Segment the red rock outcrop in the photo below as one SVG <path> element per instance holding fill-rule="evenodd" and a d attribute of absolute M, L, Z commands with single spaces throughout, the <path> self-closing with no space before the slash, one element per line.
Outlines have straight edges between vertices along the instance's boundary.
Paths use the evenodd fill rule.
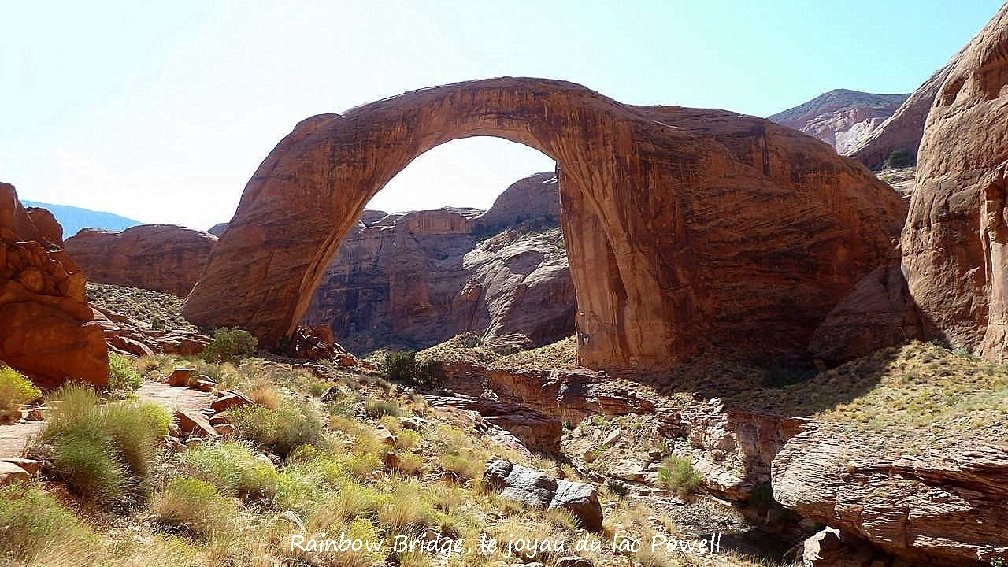
<path fill-rule="evenodd" d="M 901 446 L 899 438 L 860 431 L 852 433 L 830 424 L 811 425 L 788 441 L 773 460 L 772 471 L 773 496 L 778 502 L 808 518 L 857 536 L 898 557 L 932 565 L 990 565 L 994 559 L 1008 560 L 1008 537 L 1003 529 L 1008 519 L 1008 453 L 1004 448 L 971 443 L 958 440 L 937 444 L 924 451 Z"/>
<path fill-rule="evenodd" d="M 1004 6 L 979 34 L 969 43 L 941 86 L 929 113 L 919 153 L 916 186 L 902 240 L 903 264 L 911 294 L 933 330 L 957 347 L 965 347 L 993 359 L 1004 360 L 1008 341 L 1008 210 L 1005 203 L 1008 196 L 1008 6 Z"/>
<path fill-rule="evenodd" d="M 66 251 L 92 281 L 153 290 L 185 297 L 190 291 L 202 272 L 217 238 L 211 234 L 174 225 L 141 225 L 119 232 L 110 232 L 102 230 L 84 229 L 66 241 Z"/>
<path fill-rule="evenodd" d="M 62 251 L 55 247 L 59 242 L 61 231 L 49 221 L 51 217 L 35 211 L 30 214 L 23 208 L 12 185 L 0 183 L 0 360 L 27 375 L 42 386 L 54 386 L 70 378 L 82 380 L 98 385 L 108 385 L 108 355 L 101 328 L 94 323 L 92 311 L 86 301 L 84 275 L 60 260 Z M 32 219 L 41 220 L 37 227 Z"/>
<path fill-rule="evenodd" d="M 843 89 L 837 89 L 823 94 L 803 104 L 767 117 L 772 121 L 810 135 L 834 147 L 839 154 L 847 154 L 864 139 L 869 136 L 887 120 L 908 97 L 904 94 L 875 94 Z"/>
<path fill-rule="evenodd" d="M 501 78 L 422 89 L 352 109 L 343 115 L 325 114 L 302 121 L 268 156 L 248 184 L 235 215 L 211 255 L 207 269 L 189 297 L 184 312 L 189 319 L 203 325 L 238 325 L 254 331 L 268 347 L 293 331 L 341 241 L 372 196 L 415 157 L 448 140 L 475 135 L 498 136 L 536 148 L 558 161 L 563 226 L 577 295 L 580 361 L 591 368 L 665 368 L 701 351 L 723 349 L 756 354 L 791 352 L 806 345 L 814 328 L 866 273 L 883 262 L 901 225 L 903 209 L 898 197 L 859 163 L 838 157 L 829 146 L 767 121 L 726 112 L 626 106 L 573 83 L 527 78 Z"/>
<path fill-rule="evenodd" d="M 554 173 L 540 173 L 510 185 L 486 213 L 473 209 L 443 209 L 390 216 L 377 211 L 365 211 L 356 227 L 346 236 L 332 264 L 328 267 L 303 319 L 310 325 L 329 324 L 338 342 L 357 352 L 364 352 L 388 345 L 422 349 L 464 332 L 473 332 L 491 338 L 518 333 L 526 335 L 535 347 L 574 334 L 575 295 L 559 228 L 559 194 Z"/>

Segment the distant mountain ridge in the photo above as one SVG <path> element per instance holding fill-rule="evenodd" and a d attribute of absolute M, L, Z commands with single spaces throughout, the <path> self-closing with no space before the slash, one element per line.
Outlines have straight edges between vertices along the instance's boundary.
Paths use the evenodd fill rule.
<path fill-rule="evenodd" d="M 70 237 L 84 228 L 93 228 L 114 231 L 119 231 L 142 224 L 142 222 L 112 213 L 71 206 L 24 200 L 23 202 L 26 207 L 37 207 L 46 209 L 53 213 L 57 220 L 63 228 L 64 237 Z"/>
<path fill-rule="evenodd" d="M 876 94 L 844 89 L 835 89 L 818 96 L 802 104 L 769 116 L 768 119 L 775 122 L 813 136 L 831 145 L 841 154 L 845 154 L 856 146 L 896 111 L 910 94 Z"/>

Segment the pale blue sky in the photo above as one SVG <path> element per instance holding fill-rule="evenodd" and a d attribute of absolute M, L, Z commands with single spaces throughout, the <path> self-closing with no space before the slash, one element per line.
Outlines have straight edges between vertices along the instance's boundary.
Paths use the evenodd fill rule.
<path fill-rule="evenodd" d="M 333 112 L 412 89 L 462 80 L 510 75 L 571 79 L 623 102 L 723 108 L 761 116 L 795 105 L 833 88 L 910 93 L 979 30 L 1001 5 L 994 0 L 754 1 L 683 0 L 602 2 L 470 1 L 263 2 L 61 3 L 0 0 L 0 180 L 14 182 L 23 198 L 106 210 L 150 222 L 172 222 L 199 228 L 230 219 L 246 181 L 273 146 L 304 116 Z M 389 211 L 452 205 L 487 207 L 509 182 L 534 171 L 552 168 L 552 161 L 533 150 L 498 140 L 482 138 L 449 143 L 419 158 L 377 196 L 374 205 Z"/>

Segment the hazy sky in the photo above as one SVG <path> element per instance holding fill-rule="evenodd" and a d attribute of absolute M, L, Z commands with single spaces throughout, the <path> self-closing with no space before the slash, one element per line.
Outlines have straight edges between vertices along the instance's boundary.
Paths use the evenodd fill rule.
<path fill-rule="evenodd" d="M 515 1 L 205 2 L 33 2 L 0 0 L 0 180 L 14 182 L 23 198 L 106 210 L 148 222 L 172 222 L 202 229 L 231 218 L 245 183 L 268 152 L 299 120 L 317 113 L 336 112 L 411 89 L 463 80 L 509 75 L 571 79 L 624 102 L 722 108 L 764 116 L 840 87 L 873 92 L 911 92 L 979 30 L 1001 5 L 996 0 L 838 0 L 833 2 L 772 0 L 556 1 Z M 552 161 L 533 150 L 496 139 L 479 138 L 448 143 L 421 156 L 377 196 L 372 205 L 389 211 L 449 205 L 486 207 L 511 182 L 531 172 L 553 169 Z"/>

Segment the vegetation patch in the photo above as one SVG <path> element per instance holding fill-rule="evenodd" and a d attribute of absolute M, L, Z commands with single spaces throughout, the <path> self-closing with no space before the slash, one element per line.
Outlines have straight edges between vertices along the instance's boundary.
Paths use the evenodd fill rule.
<path fill-rule="evenodd" d="M 247 331 L 239 328 L 218 328 L 214 332 L 211 340 L 202 353 L 203 358 L 211 363 L 232 362 L 254 355 L 259 344 L 257 338 Z"/>
<path fill-rule="evenodd" d="M 24 376 L 15 370 L 0 363 L 0 424 L 7 422 L 20 420 L 20 406 L 25 403 L 40 398 L 43 393 Z"/>

